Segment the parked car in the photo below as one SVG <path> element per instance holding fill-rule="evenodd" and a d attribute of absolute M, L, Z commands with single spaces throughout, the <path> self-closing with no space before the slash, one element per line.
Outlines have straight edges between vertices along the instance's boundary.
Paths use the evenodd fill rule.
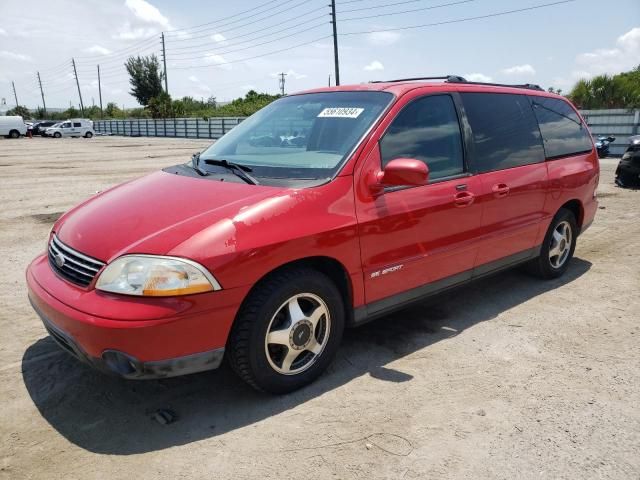
<path fill-rule="evenodd" d="M 34 123 L 32 131 L 33 135 L 39 135 L 44 136 L 45 134 L 45 130 L 50 127 L 54 126 L 58 122 L 54 121 L 41 121 Z"/>
<path fill-rule="evenodd" d="M 627 188 L 640 188 L 640 135 L 630 137 L 628 146 L 623 155 L 617 167 L 615 174 L 615 181 L 617 185 Z"/>
<path fill-rule="evenodd" d="M 103 371 L 131 379 L 167 377 L 217 368 L 225 355 L 240 377 L 257 389 L 278 393 L 292 391 L 314 380 L 327 367 L 337 352 L 345 326 L 357 326 L 444 290 L 520 264 L 546 279 L 562 276 L 570 264 L 578 237 L 592 222 L 597 209 L 598 157 L 588 130 L 576 109 L 564 98 L 529 85 L 519 87 L 472 83 L 457 76 L 440 81 L 396 81 L 319 89 L 283 97 L 253 115 L 191 160 L 102 192 L 61 216 L 51 231 L 46 252 L 38 256 L 27 269 L 29 297 L 52 337 L 69 353 Z"/>
<path fill-rule="evenodd" d="M 58 138 L 65 137 L 80 137 L 91 138 L 95 133 L 93 127 L 93 123 L 91 120 L 83 119 L 70 119 L 48 128 L 45 131 L 46 136 Z"/>
<path fill-rule="evenodd" d="M 599 136 L 596 141 L 595 144 L 598 154 L 599 158 L 603 158 L 609 155 L 610 148 L 610 144 L 615 141 L 616 137 L 610 135 L 608 136 Z"/>
<path fill-rule="evenodd" d="M 9 138 L 19 138 L 22 134 L 22 136 L 26 135 L 27 131 L 27 126 L 21 116 L 0 116 L 0 135 Z"/>

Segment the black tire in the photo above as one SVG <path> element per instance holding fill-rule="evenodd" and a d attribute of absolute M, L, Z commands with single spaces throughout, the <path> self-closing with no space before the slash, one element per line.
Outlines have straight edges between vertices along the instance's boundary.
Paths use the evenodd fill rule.
<path fill-rule="evenodd" d="M 575 250 L 577 237 L 579 232 L 576 219 L 574 213 L 567 209 L 561 208 L 555 216 L 550 225 L 542 244 L 539 256 L 527 264 L 527 270 L 535 275 L 545 279 L 551 279 L 559 277 L 565 273 L 573 256 Z M 560 258 L 554 261 L 550 255 L 550 251 L 554 245 L 554 233 L 561 224 L 569 225 L 571 237 L 570 242 L 565 242 L 567 254 L 561 264 L 559 264 Z"/>
<path fill-rule="evenodd" d="M 86 132 L 85 137 L 86 138 L 88 139 L 93 137 L 93 134 L 90 132 Z"/>
<path fill-rule="evenodd" d="M 9 137 L 13 139 L 16 139 L 20 137 L 20 134 L 18 130 L 11 130 L 9 133 Z"/>
<path fill-rule="evenodd" d="M 61 138 L 61 134 L 60 132 L 56 132 L 52 135 L 56 138 Z"/>
<path fill-rule="evenodd" d="M 280 394 L 296 390 L 312 382 L 324 371 L 334 358 L 342 338 L 345 320 L 343 298 L 334 283 L 326 275 L 308 268 L 293 268 L 275 274 L 265 280 L 252 291 L 241 307 L 230 334 L 226 351 L 228 361 L 235 372 L 246 382 L 259 391 Z M 306 294 L 310 294 L 322 300 L 328 312 L 328 316 L 323 316 L 313 331 L 313 342 L 325 321 L 326 335 L 322 350 L 316 355 L 304 349 L 286 347 L 282 345 L 267 343 L 266 339 L 273 322 L 282 314 L 288 301 L 294 297 L 302 295 L 301 300 L 304 304 Z M 300 352 L 290 367 L 309 358 L 309 366 L 305 367 L 298 373 L 285 374 L 278 371 L 274 359 L 280 347 L 287 352 Z M 291 327 L 290 342 L 295 338 L 297 330 Z M 284 367 L 283 359 L 280 366 Z"/>

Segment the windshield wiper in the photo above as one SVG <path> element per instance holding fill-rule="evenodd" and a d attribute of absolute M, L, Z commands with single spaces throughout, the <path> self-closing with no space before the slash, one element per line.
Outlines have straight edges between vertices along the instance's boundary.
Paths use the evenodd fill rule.
<path fill-rule="evenodd" d="M 252 171 L 250 167 L 243 165 L 227 161 L 223 159 L 219 160 L 215 159 L 205 159 L 204 163 L 208 165 L 221 166 L 229 170 L 249 184 L 258 185 L 259 183 L 255 178 L 248 173 Z"/>
<path fill-rule="evenodd" d="M 199 167 L 200 153 L 200 152 L 197 153 L 192 155 L 192 167 L 199 175 L 204 176 L 208 176 L 209 174 L 210 173 L 204 170 Z"/>

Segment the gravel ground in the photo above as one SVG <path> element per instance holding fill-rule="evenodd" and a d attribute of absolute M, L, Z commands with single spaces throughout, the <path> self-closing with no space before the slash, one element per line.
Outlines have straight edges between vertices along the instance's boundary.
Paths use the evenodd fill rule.
<path fill-rule="evenodd" d="M 594 225 L 580 238 L 573 263 L 564 278 L 545 282 L 515 270 L 488 278 L 347 333 L 339 355 L 328 372 L 313 385 L 288 396 L 274 397 L 255 393 L 224 367 L 217 371 L 161 381 L 133 382 L 106 377 L 76 362 L 53 343 L 27 302 L 24 271 L 29 261 L 44 248 L 48 229 L 59 214 L 83 199 L 111 185 L 183 161 L 209 141 L 106 137 L 90 139 L 44 139 L 0 140 L 0 250 L 0 479 L 156 479 L 419 478 L 582 479 L 595 478 L 640 479 L 640 193 L 615 187 L 612 179 L 617 160 L 602 160 L 600 208 Z M 157 409 L 171 409 L 178 418 L 165 426 L 153 418 Z"/>

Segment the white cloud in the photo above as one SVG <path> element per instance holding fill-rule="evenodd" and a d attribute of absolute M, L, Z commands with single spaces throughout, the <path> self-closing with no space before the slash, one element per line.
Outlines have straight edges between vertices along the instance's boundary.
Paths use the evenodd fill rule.
<path fill-rule="evenodd" d="M 0 36 L 6 36 L 8 35 L 5 29 L 1 28 L 0 29 Z"/>
<path fill-rule="evenodd" d="M 465 79 L 475 82 L 492 82 L 493 78 L 489 76 L 481 73 L 470 73 L 463 75 Z"/>
<path fill-rule="evenodd" d="M 134 40 L 149 37 L 158 33 L 158 30 L 154 28 L 138 27 L 133 27 L 130 22 L 125 22 L 117 34 L 113 35 L 112 38 L 120 40 Z"/>
<path fill-rule="evenodd" d="M 191 82 L 198 83 L 200 80 L 194 75 L 189 76 L 188 78 Z"/>
<path fill-rule="evenodd" d="M 23 54 L 16 53 L 4 50 L 0 51 L 0 58 L 5 58 L 5 59 L 29 62 L 33 61 L 33 60 L 30 56 Z"/>
<path fill-rule="evenodd" d="M 224 42 L 226 39 L 227 38 L 223 35 L 219 33 L 216 33 L 211 36 L 211 39 L 215 41 L 216 42 Z"/>
<path fill-rule="evenodd" d="M 575 68 L 566 76 L 553 78 L 553 85 L 566 89 L 572 88 L 575 83 L 581 79 L 588 79 L 601 74 L 611 74 L 611 75 L 630 70 L 637 66 L 640 55 L 640 27 L 636 27 L 619 36 L 616 40 L 616 46 L 613 48 L 602 48 L 580 54 L 575 59 Z"/>
<path fill-rule="evenodd" d="M 112 52 L 108 49 L 104 47 L 97 45 L 93 46 L 85 49 L 84 51 L 88 53 L 93 53 L 103 55 L 107 55 L 111 53 Z"/>
<path fill-rule="evenodd" d="M 126 0 L 125 5 L 138 19 L 144 22 L 160 25 L 166 29 L 170 29 L 170 24 L 168 18 L 161 14 L 161 12 L 154 6 L 144 0 Z"/>
<path fill-rule="evenodd" d="M 368 35 L 367 39 L 371 44 L 380 46 L 387 45 L 391 45 L 397 42 L 401 36 L 401 34 L 397 32 L 389 31 L 380 31 L 378 32 L 373 32 Z"/>
<path fill-rule="evenodd" d="M 615 48 L 603 48 L 581 54 L 576 57 L 576 64 L 586 72 L 590 73 L 592 76 L 605 73 L 614 74 L 631 69 L 636 66 L 640 57 L 640 27 L 636 27 L 617 38 Z"/>
<path fill-rule="evenodd" d="M 212 63 L 218 65 L 225 70 L 231 70 L 233 65 L 226 64 L 227 60 L 221 55 L 213 53 L 206 53 L 205 56 L 205 61 L 208 63 Z"/>
<path fill-rule="evenodd" d="M 508 75 L 535 75 L 536 71 L 532 65 L 528 64 L 521 64 L 523 65 L 518 65 L 511 67 L 503 69 L 501 73 Z"/>
<path fill-rule="evenodd" d="M 384 70 L 384 66 L 380 61 L 376 60 L 375 60 L 370 63 L 364 67 L 365 72 L 366 71 L 379 71 Z"/>

